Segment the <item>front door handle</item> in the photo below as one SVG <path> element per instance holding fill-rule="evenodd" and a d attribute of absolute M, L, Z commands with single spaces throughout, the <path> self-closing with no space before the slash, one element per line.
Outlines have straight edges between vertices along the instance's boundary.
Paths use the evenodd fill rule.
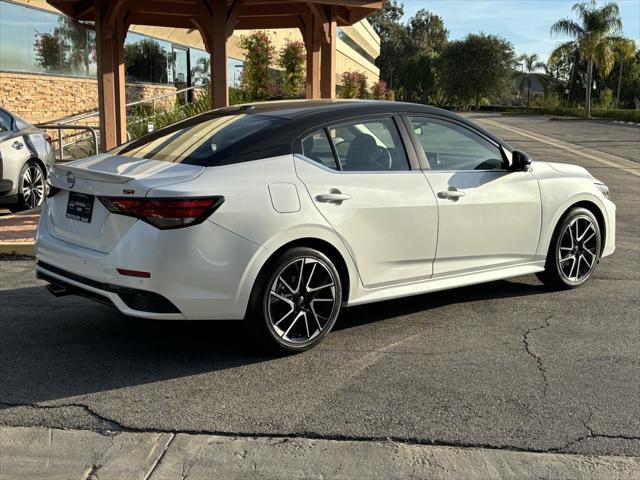
<path fill-rule="evenodd" d="M 462 197 L 465 196 L 465 193 L 461 191 L 454 189 L 455 190 L 442 191 L 437 194 L 438 198 L 444 199 L 457 200 Z"/>
<path fill-rule="evenodd" d="M 23 149 L 24 145 L 23 143 L 19 141 L 15 141 L 14 143 L 13 141 L 12 147 L 17 150 Z"/>
<path fill-rule="evenodd" d="M 329 193 L 320 194 L 315 197 L 316 201 L 324 203 L 330 203 L 340 205 L 344 201 L 348 200 L 351 198 L 349 195 L 343 194 L 340 190 L 336 189 L 331 189 Z"/>

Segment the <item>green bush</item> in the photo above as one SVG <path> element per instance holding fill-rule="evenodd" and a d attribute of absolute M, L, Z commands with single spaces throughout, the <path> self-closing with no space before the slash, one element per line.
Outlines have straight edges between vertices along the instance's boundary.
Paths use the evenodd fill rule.
<path fill-rule="evenodd" d="M 500 112 L 510 115 L 540 115 L 559 116 L 585 118 L 585 111 L 583 108 L 575 108 L 557 107 L 553 108 L 547 107 L 516 107 L 494 106 L 481 106 L 479 110 L 484 111 Z M 603 118 L 634 122 L 640 122 L 640 110 L 622 109 L 592 109 L 591 114 L 592 118 Z"/>

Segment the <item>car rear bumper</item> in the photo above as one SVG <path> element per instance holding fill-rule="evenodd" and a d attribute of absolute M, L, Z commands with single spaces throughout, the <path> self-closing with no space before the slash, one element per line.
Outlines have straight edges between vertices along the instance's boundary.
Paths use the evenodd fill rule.
<path fill-rule="evenodd" d="M 246 271 L 263 249 L 259 246 L 209 221 L 187 228 L 162 231 L 139 220 L 122 238 L 110 253 L 98 252 L 53 236 L 48 228 L 46 211 L 42 212 L 36 239 L 37 275 L 50 283 L 59 294 L 79 294 L 114 306 L 124 314 L 137 317 L 169 320 L 240 319 L 244 318 L 253 279 Z M 148 278 L 138 278 L 119 274 L 118 268 L 150 273 Z"/>

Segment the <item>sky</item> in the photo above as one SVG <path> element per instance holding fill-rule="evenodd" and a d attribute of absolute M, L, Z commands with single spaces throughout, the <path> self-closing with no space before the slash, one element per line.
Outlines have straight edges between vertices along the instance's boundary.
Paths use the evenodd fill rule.
<path fill-rule="evenodd" d="M 545 61 L 556 45 L 567 38 L 558 36 L 550 37 L 550 26 L 560 18 L 572 16 L 571 6 L 578 0 L 398 0 L 404 4 L 405 15 L 404 20 L 408 20 L 417 10 L 424 8 L 442 17 L 446 28 L 449 30 L 449 38 L 453 40 L 463 38 L 469 33 L 482 32 L 501 35 L 513 44 L 517 55 L 524 53 L 536 53 Z M 623 34 L 635 40 L 640 47 L 640 0 L 617 0 L 623 23 Z M 605 2 L 600 0 L 601 6 Z"/>

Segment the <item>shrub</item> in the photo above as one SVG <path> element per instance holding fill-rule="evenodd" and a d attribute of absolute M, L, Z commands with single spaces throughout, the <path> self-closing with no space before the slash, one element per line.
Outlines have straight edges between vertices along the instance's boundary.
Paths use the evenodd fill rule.
<path fill-rule="evenodd" d="M 344 72 L 342 75 L 343 84 L 342 93 L 342 97 L 348 99 L 354 99 L 360 97 L 360 77 L 358 72 Z"/>
<path fill-rule="evenodd" d="M 263 31 L 259 31 L 247 36 L 241 36 L 240 43 L 240 48 L 244 50 L 245 54 L 245 60 L 241 77 L 241 88 L 247 101 L 253 101 L 266 100 L 271 97 L 271 81 L 270 68 L 274 55 L 274 47 L 267 33 Z"/>
<path fill-rule="evenodd" d="M 378 81 L 372 85 L 371 90 L 371 98 L 378 100 L 382 100 L 386 99 L 387 91 L 387 86 L 386 82 L 382 81 Z"/>
<path fill-rule="evenodd" d="M 283 97 L 294 98 L 300 97 L 305 84 L 305 57 L 306 53 L 304 43 L 299 41 L 288 41 L 279 53 L 278 64 L 282 69 L 282 85 L 280 93 Z"/>
<path fill-rule="evenodd" d="M 367 99 L 369 98 L 369 94 L 368 81 L 367 77 L 364 73 L 357 72 L 358 79 L 359 83 L 359 93 L 360 91 L 358 98 L 363 99 Z"/>

